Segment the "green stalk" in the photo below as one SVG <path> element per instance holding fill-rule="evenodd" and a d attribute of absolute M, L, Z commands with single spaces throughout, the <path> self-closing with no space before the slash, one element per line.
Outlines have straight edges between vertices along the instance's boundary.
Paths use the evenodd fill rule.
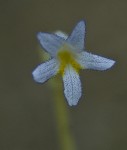
<path fill-rule="evenodd" d="M 65 98 L 63 96 L 62 85 L 60 79 L 60 78 L 56 77 L 58 78 L 55 78 L 49 82 L 50 85 L 52 89 L 54 97 L 54 108 L 56 119 L 57 128 L 58 132 L 58 136 L 60 144 L 60 149 L 63 150 L 76 150 L 76 147 L 73 136 L 72 137 L 72 133 L 70 129 L 69 114 L 67 106 L 67 103 L 64 102 L 66 101 Z"/>

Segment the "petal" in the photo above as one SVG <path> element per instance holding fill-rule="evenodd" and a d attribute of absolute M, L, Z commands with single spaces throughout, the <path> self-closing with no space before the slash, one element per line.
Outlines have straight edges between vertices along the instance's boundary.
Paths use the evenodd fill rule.
<path fill-rule="evenodd" d="M 65 40 L 59 36 L 58 36 L 54 34 L 45 33 L 39 32 L 37 35 L 38 40 L 39 40 L 41 45 L 47 52 L 51 54 L 52 57 L 53 55 L 53 58 L 56 54 L 56 53 L 59 49 L 65 42 Z"/>
<path fill-rule="evenodd" d="M 105 70 L 110 68 L 114 65 L 115 61 L 110 59 L 106 58 L 96 55 L 86 52 L 82 52 L 78 55 L 80 55 L 78 61 L 81 65 L 82 66 L 87 69 L 101 70 Z"/>
<path fill-rule="evenodd" d="M 70 66 L 68 66 L 65 70 L 65 74 L 63 76 L 64 89 L 64 93 L 69 105 L 71 106 L 73 105 L 77 105 L 78 102 L 81 96 L 81 84 L 79 76 L 77 72 Z"/>
<path fill-rule="evenodd" d="M 77 49 L 77 51 L 82 51 L 84 49 L 84 45 L 85 31 L 85 25 L 84 21 L 80 21 L 76 26 L 67 40 L 67 41 Z"/>
<path fill-rule="evenodd" d="M 65 39 L 65 41 L 68 37 L 69 36 L 65 33 L 61 31 L 56 31 L 55 34 L 60 37 Z"/>
<path fill-rule="evenodd" d="M 33 77 L 36 82 L 43 83 L 53 76 L 56 75 L 58 69 L 58 65 L 56 60 L 54 59 L 52 59 L 48 61 L 42 64 L 41 64 L 38 66 L 37 67 L 32 73 Z"/>

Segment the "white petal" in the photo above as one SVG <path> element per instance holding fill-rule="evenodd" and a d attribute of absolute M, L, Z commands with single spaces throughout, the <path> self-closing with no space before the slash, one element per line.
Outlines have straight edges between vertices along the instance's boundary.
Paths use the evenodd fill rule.
<path fill-rule="evenodd" d="M 78 102 L 81 96 L 81 84 L 79 76 L 77 72 L 70 66 L 69 66 L 65 69 L 65 73 L 63 77 L 64 89 L 64 93 L 69 105 L 71 106 L 73 105 L 77 105 Z"/>
<path fill-rule="evenodd" d="M 65 41 L 68 37 L 69 36 L 65 33 L 61 31 L 56 31 L 55 33 L 56 35 L 61 37 L 65 39 Z"/>
<path fill-rule="evenodd" d="M 38 66 L 37 67 L 32 73 L 33 77 L 36 82 L 42 83 L 46 81 L 53 76 L 56 75 L 58 69 L 58 65 L 56 60 L 54 59 L 52 59 L 48 61 L 42 64 L 41 64 Z"/>
<path fill-rule="evenodd" d="M 80 21 L 76 26 L 67 40 L 68 42 L 74 46 L 77 50 L 78 51 L 82 51 L 84 49 L 84 45 L 85 31 L 85 25 L 84 21 Z"/>
<path fill-rule="evenodd" d="M 110 68 L 114 65 L 115 61 L 110 59 L 106 58 L 96 55 L 86 52 L 82 52 L 79 54 L 79 58 L 78 61 L 81 65 L 82 66 L 87 69 L 101 70 L 105 70 Z"/>
<path fill-rule="evenodd" d="M 54 57 L 59 49 L 65 42 L 65 40 L 59 36 L 55 35 L 56 34 L 42 33 L 41 32 L 37 34 L 37 38 L 38 38 L 42 47 L 50 54 Z"/>

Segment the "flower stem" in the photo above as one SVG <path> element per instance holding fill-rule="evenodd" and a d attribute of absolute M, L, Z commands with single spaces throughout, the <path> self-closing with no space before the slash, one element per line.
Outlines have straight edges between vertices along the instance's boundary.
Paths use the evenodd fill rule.
<path fill-rule="evenodd" d="M 76 150 L 76 146 L 74 140 L 74 139 L 71 132 L 70 127 L 69 113 L 67 108 L 67 104 L 65 103 L 65 99 L 62 94 L 63 93 L 62 89 L 62 85 L 60 80 L 59 78 L 55 78 L 49 82 L 51 87 L 52 87 L 53 92 L 54 96 L 54 109 L 56 118 L 56 122 L 58 131 L 58 136 L 61 148 L 59 149 L 64 150 Z"/>

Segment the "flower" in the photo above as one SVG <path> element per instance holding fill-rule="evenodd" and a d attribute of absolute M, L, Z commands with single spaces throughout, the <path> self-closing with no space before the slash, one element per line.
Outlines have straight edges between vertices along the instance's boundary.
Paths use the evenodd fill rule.
<path fill-rule="evenodd" d="M 84 21 L 80 21 L 75 27 L 69 37 L 62 32 L 57 32 L 54 34 L 47 33 L 41 32 L 37 34 L 37 37 L 40 42 L 41 45 L 45 51 L 49 53 L 51 57 L 51 59 L 46 62 L 39 65 L 32 73 L 33 77 L 36 82 L 43 83 L 49 79 L 57 74 L 61 74 L 63 78 L 64 89 L 64 93 L 68 103 L 70 106 L 77 105 L 82 93 L 81 84 L 79 74 L 79 69 L 83 69 L 105 70 L 110 68 L 114 65 L 115 61 L 110 59 L 95 55 L 90 53 L 85 50 L 85 45 L 84 41 L 85 35 L 85 23 Z"/>

